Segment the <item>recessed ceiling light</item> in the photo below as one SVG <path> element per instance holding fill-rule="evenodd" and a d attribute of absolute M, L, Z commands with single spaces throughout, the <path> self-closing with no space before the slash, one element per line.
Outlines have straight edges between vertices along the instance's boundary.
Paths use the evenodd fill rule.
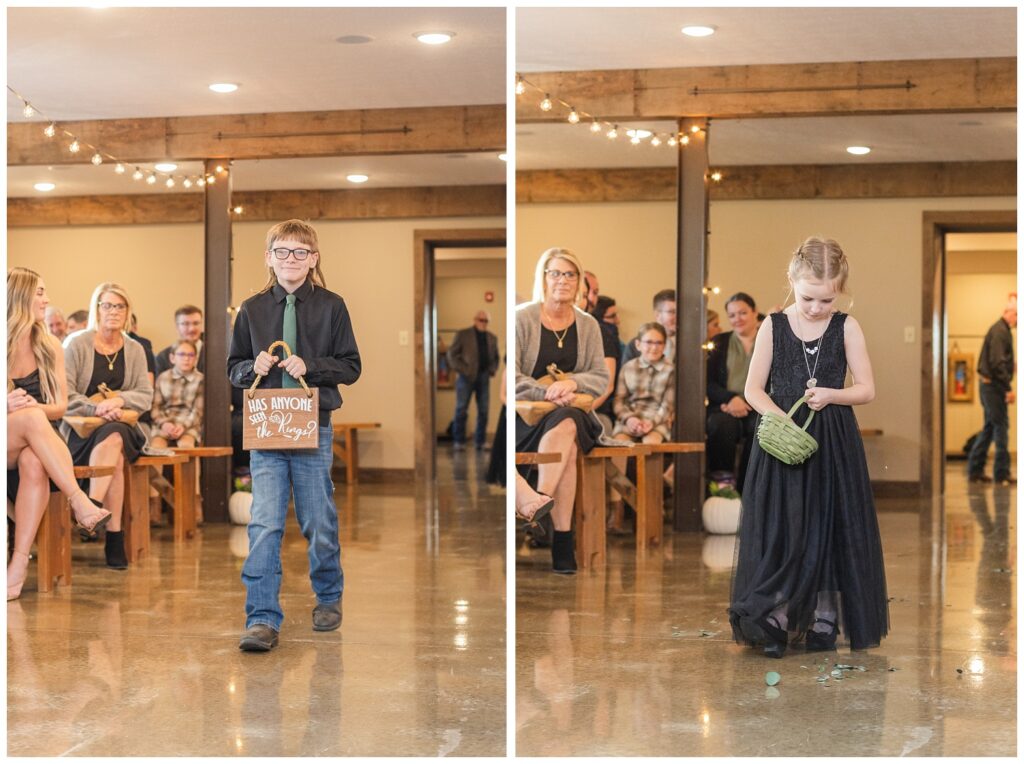
<path fill-rule="evenodd" d="M 237 91 L 240 85 L 233 83 L 215 83 L 208 86 L 210 90 L 219 93 L 229 93 Z"/>
<path fill-rule="evenodd" d="M 865 155 L 871 152 L 871 148 L 866 146 L 848 146 L 846 149 L 847 152 L 854 155 Z"/>
<path fill-rule="evenodd" d="M 713 35 L 717 31 L 717 26 L 707 25 L 689 25 L 682 28 L 682 33 L 688 36 L 695 37 L 705 37 Z"/>
<path fill-rule="evenodd" d="M 349 182 L 360 184 L 369 181 L 369 176 L 362 174 L 350 174 L 346 176 L 346 177 Z"/>
<path fill-rule="evenodd" d="M 55 184 L 51 182 L 42 182 L 34 184 L 34 189 L 41 192 L 47 192 L 51 191 L 55 189 Z"/>
<path fill-rule="evenodd" d="M 352 34 L 354 35 L 346 35 L 336 38 L 336 42 L 347 45 L 352 45 L 365 44 L 373 41 L 374 38 L 366 35 Z"/>
<path fill-rule="evenodd" d="M 498 157 L 501 161 L 503 161 L 507 162 L 508 157 L 507 153 L 500 153 L 499 152 Z"/>
<path fill-rule="evenodd" d="M 177 164 L 168 162 L 163 162 L 154 165 L 155 169 L 162 172 L 172 172 L 177 169 Z"/>
<path fill-rule="evenodd" d="M 631 129 L 627 131 L 627 135 L 632 138 L 633 137 L 640 139 L 645 139 L 651 136 L 652 132 L 648 130 L 642 129 Z"/>
<path fill-rule="evenodd" d="M 415 38 L 422 43 L 430 45 L 439 45 L 447 43 L 455 36 L 455 32 L 439 31 L 432 32 L 422 32 L 413 34 Z"/>

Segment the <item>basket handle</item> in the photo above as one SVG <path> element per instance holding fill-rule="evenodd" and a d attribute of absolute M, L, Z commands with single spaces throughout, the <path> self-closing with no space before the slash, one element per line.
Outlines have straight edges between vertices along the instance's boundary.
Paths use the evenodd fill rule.
<path fill-rule="evenodd" d="M 294 355 L 287 343 L 282 340 L 279 340 L 272 343 L 268 348 L 267 353 L 273 355 L 274 348 L 282 347 L 289 356 Z M 263 377 L 257 374 L 254 382 L 248 392 L 248 398 L 252 398 L 256 389 Z M 308 397 L 312 398 L 312 393 L 304 380 L 303 376 L 299 376 L 298 380 L 305 391 Z"/>
<path fill-rule="evenodd" d="M 787 414 L 788 418 L 792 419 L 794 414 L 801 404 L 806 403 L 808 399 L 806 395 L 795 402 Z M 810 414 L 801 429 L 806 432 L 806 431 L 814 416 L 815 412 L 809 409 L 810 410 Z"/>

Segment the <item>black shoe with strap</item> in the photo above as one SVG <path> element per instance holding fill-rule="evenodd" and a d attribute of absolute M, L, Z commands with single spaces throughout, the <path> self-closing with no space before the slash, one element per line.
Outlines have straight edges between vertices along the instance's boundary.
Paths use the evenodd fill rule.
<path fill-rule="evenodd" d="M 837 624 L 833 621 L 823 618 L 817 618 L 810 630 L 806 632 L 805 641 L 806 647 L 808 651 L 829 651 L 835 649 L 838 632 Z M 823 624 L 831 628 L 827 631 L 821 631 L 813 629 L 816 624 Z"/>

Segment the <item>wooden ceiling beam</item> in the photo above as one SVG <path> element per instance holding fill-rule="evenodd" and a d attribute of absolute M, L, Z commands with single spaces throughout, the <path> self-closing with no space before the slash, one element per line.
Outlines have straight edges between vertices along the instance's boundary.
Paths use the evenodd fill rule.
<path fill-rule="evenodd" d="M 750 118 L 1012 111 L 1016 109 L 1016 57 L 944 59 L 823 63 L 530 73 L 523 76 L 541 89 L 598 118 L 625 121 L 633 119 L 674 119 L 686 116 L 739 119 Z M 531 90 L 517 99 L 517 122 L 565 122 L 565 109 L 559 108 L 544 113 L 537 107 L 541 96 Z"/>
<path fill-rule="evenodd" d="M 727 166 L 716 168 L 723 173 L 723 181 L 709 185 L 711 201 L 770 199 L 838 199 L 1009 196 L 1016 195 L 1016 161 L 863 164 Z M 676 199 L 676 168 L 609 168 L 518 171 L 516 175 L 517 203 L 581 203 L 606 202 L 672 201 Z"/>
<path fill-rule="evenodd" d="M 419 187 L 346 190 L 310 190 L 234 192 L 231 204 L 243 207 L 243 213 L 235 218 L 238 222 L 283 220 L 293 218 L 321 220 L 351 220 L 501 216 L 505 215 L 505 185 Z M 204 218 L 203 193 L 122 195 L 7 199 L 8 227 L 27 227 L 81 225 L 117 225 L 183 223 L 202 223 Z"/>
<path fill-rule="evenodd" d="M 101 120 L 57 123 L 83 142 L 96 146 L 128 163 L 146 163 L 169 159 L 180 162 L 207 159 L 260 159 L 357 155 L 361 156 L 496 151 L 505 150 L 505 105 L 466 106 L 254 114 Z M 86 150 L 72 155 L 67 149 L 68 140 L 45 138 L 42 123 L 7 123 L 8 165 L 88 164 L 92 153 Z"/>

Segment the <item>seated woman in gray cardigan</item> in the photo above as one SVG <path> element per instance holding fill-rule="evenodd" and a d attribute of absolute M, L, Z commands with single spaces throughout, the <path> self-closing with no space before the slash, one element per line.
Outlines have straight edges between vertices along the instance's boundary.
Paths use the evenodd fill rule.
<path fill-rule="evenodd" d="M 108 282 L 99 285 L 92 294 L 87 329 L 67 337 L 64 346 L 68 393 L 67 416 L 95 416 L 107 420 L 85 437 L 79 437 L 66 421 L 60 427 L 76 465 L 112 465 L 116 467 L 113 476 L 92 479 L 89 495 L 103 500 L 104 507 L 111 512 L 105 544 L 107 566 L 117 569 L 127 569 L 122 522 L 124 495 L 123 463 L 136 461 L 148 439 L 148 425 L 141 423 L 130 425 L 121 421 L 124 410 L 133 410 L 143 415 L 152 408 L 153 389 L 148 376 L 144 347 L 126 335 L 127 320 L 133 308 L 124 287 Z M 102 383 L 117 394 L 96 404 L 88 398 L 98 392 Z"/>
<path fill-rule="evenodd" d="M 516 452 L 555 452 L 561 454 L 560 462 L 538 465 L 536 490 L 555 499 L 551 513 L 555 531 L 552 546 L 553 570 L 558 573 L 571 574 L 577 569 L 571 525 L 576 486 L 576 450 L 588 453 L 602 437 L 602 427 L 594 414 L 570 406 L 577 392 L 599 397 L 607 387 L 609 376 L 604 360 L 601 332 L 595 318 L 573 306 L 581 294 L 583 269 L 579 259 L 567 249 L 553 248 L 542 253 L 536 268 L 532 302 L 517 306 L 516 313 L 516 401 L 547 401 L 558 407 L 533 426 L 516 416 Z M 562 371 L 573 373 L 571 378 L 543 386 L 536 381 L 547 374 L 547 367 L 553 363 Z"/>

